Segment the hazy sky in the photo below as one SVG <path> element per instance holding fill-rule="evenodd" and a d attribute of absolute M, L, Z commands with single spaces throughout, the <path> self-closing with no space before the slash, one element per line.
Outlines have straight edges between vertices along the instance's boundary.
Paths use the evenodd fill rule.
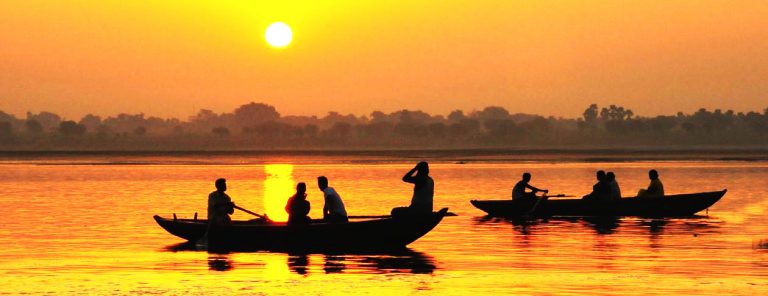
<path fill-rule="evenodd" d="M 203 107 L 222 113 L 251 100 L 275 105 L 282 114 L 324 114 L 330 110 L 361 115 L 377 109 L 388 112 L 406 108 L 444 114 L 455 109 L 473 110 L 494 104 L 515 112 L 578 117 L 589 103 L 620 104 L 642 115 L 693 111 L 699 107 L 733 109 L 737 111 L 760 110 L 768 106 L 768 1 L 681 1 L 675 0 L 653 1 L 541 1 L 317 1 L 55 1 L 5 0 L 0 1 L 0 110 L 23 116 L 28 111 L 50 110 L 74 119 L 87 113 L 109 115 L 124 112 L 185 118 Z M 293 27 L 294 43 L 283 49 L 270 48 L 262 36 L 267 25 L 280 20 Z"/>

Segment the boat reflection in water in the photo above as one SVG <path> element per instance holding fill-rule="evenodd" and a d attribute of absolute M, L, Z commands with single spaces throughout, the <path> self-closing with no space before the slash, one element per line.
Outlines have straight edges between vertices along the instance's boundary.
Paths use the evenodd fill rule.
<path fill-rule="evenodd" d="M 537 231 L 551 233 L 563 230 L 578 232 L 574 228 L 589 228 L 599 235 L 608 235 L 620 232 L 638 234 L 645 231 L 653 238 L 657 238 L 663 235 L 691 235 L 695 236 L 720 233 L 722 221 L 705 216 L 694 216 L 682 218 L 658 218 L 616 217 L 551 217 L 544 219 L 504 218 L 485 216 L 474 219 L 477 225 L 497 226 L 503 224 L 512 225 L 514 230 L 523 235 L 530 235 Z"/>
<path fill-rule="evenodd" d="M 340 273 L 363 274 L 392 274 L 399 273 L 422 274 L 432 274 L 437 268 L 434 258 L 426 254 L 405 248 L 407 249 L 381 252 L 362 253 L 279 253 L 258 251 L 233 253 L 225 252 L 208 252 L 208 268 L 213 271 L 229 271 L 234 269 L 239 265 L 254 266 L 253 262 L 234 262 L 231 256 L 241 253 L 270 256 L 278 255 L 286 257 L 285 261 L 289 269 L 293 272 L 300 275 L 311 275 L 314 271 L 327 274 Z M 171 252 L 207 251 L 199 246 L 188 242 L 168 246 L 164 249 Z M 254 264 L 259 267 L 263 264 Z"/>
<path fill-rule="evenodd" d="M 288 254 L 288 260 L 287 264 L 291 270 L 298 274 L 305 275 L 309 273 L 309 256 L 306 254 L 302 254 L 294 255 Z"/>
<path fill-rule="evenodd" d="M 324 254 L 323 272 L 328 273 L 374 273 L 379 274 L 400 273 L 423 274 L 430 274 L 437 268 L 433 258 L 423 253 L 418 252 L 408 249 L 403 250 L 376 254 Z M 296 273 L 302 273 L 295 268 L 308 268 L 312 264 L 308 261 L 291 260 L 289 257 L 289 265 Z M 305 266 L 298 265 L 303 262 Z M 306 257 L 308 255 L 298 255 Z"/>
<path fill-rule="evenodd" d="M 233 263 L 228 254 L 217 254 L 211 253 L 208 257 L 208 265 L 210 270 L 217 271 L 228 271 L 233 269 Z"/>

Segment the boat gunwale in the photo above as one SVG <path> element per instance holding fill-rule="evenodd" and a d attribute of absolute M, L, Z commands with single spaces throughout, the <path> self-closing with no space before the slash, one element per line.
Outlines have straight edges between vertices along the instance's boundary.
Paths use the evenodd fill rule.
<path fill-rule="evenodd" d="M 665 195 L 661 197 L 644 198 L 640 198 L 636 196 L 630 197 L 622 197 L 621 200 L 603 201 L 600 203 L 610 203 L 630 201 L 640 200 L 643 201 L 649 201 L 661 199 L 678 198 L 689 198 L 687 197 L 700 198 L 696 195 L 713 194 L 720 194 L 720 198 L 726 194 L 728 189 L 722 189 L 724 190 L 702 192 L 688 193 Z M 510 198 L 511 199 L 495 199 L 483 200 L 475 199 L 469 200 L 474 206 L 476 202 L 485 203 L 504 203 L 509 202 L 514 200 Z M 549 202 L 584 202 L 585 200 L 581 198 L 551 198 L 546 200 Z"/>

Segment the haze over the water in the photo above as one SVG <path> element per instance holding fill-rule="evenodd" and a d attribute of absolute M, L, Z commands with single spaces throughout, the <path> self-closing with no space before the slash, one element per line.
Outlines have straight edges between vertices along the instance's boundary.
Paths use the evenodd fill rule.
<path fill-rule="evenodd" d="M 762 110 L 768 97 L 768 2 L 762 1 L 402 1 L 379 3 L 352 1 L 98 1 L 0 1 L 0 110 L 16 114 L 50 110 L 74 119 L 86 114 L 144 113 L 165 117 L 184 117 L 206 107 L 222 113 L 248 101 L 260 101 L 273 105 L 286 114 L 320 115 L 332 110 L 344 113 L 366 114 L 372 110 L 420 109 L 431 113 L 446 114 L 455 109 L 472 110 L 494 105 L 517 112 L 576 117 L 591 103 L 623 105 L 642 115 L 671 114 L 703 107 L 711 109 Z M 265 44 L 263 33 L 269 23 L 283 21 L 293 29 L 293 43 L 279 50 Z"/>

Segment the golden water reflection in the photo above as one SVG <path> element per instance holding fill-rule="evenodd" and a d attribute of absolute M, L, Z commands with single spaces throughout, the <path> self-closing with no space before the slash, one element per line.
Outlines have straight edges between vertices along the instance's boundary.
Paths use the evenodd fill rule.
<path fill-rule="evenodd" d="M 291 164 L 269 164 L 264 166 L 265 173 L 264 188 L 264 196 L 263 198 L 265 211 L 270 218 L 275 221 L 287 221 L 288 216 L 285 210 L 286 203 L 289 197 L 295 193 L 295 185 L 293 177 L 293 170 L 294 166 Z"/>
<path fill-rule="evenodd" d="M 596 294 L 635 295 L 639 293 L 661 295 L 765 295 L 768 291 L 768 173 L 768 162 L 560 163 L 476 163 L 463 164 L 433 163 L 432 169 L 436 184 L 435 207 L 448 207 L 460 216 L 445 218 L 434 230 L 407 247 L 418 254 L 309 254 L 305 255 L 268 252 L 232 252 L 224 255 L 165 246 L 183 241 L 157 226 L 151 215 L 192 217 L 195 212 L 204 213 L 213 179 L 224 176 L 231 182 L 231 195 L 237 204 L 259 213 L 267 211 L 277 219 L 283 214 L 284 201 L 293 193 L 295 182 L 328 174 L 352 214 L 380 214 L 407 201 L 413 189 L 398 178 L 413 164 L 307 164 L 295 159 L 279 160 L 294 165 L 122 165 L 50 165 L 0 164 L 0 207 L 6 210 L 0 218 L 0 294 L 172 294 L 294 294 L 298 291 L 313 294 L 416 294 L 428 289 L 427 294 Z M 522 221 L 488 218 L 469 203 L 470 199 L 504 199 L 522 171 L 533 172 L 535 182 L 576 196 L 590 191 L 595 169 L 610 169 L 620 176 L 623 189 L 647 187 L 647 171 L 651 166 L 663 172 L 665 185 L 671 193 L 679 193 L 729 189 L 728 194 L 701 217 L 678 219 L 653 219 L 630 217 L 615 219 L 558 219 Z M 313 183 L 309 194 L 317 217 L 323 200 Z M 232 219 L 253 219 L 240 211 Z"/>

